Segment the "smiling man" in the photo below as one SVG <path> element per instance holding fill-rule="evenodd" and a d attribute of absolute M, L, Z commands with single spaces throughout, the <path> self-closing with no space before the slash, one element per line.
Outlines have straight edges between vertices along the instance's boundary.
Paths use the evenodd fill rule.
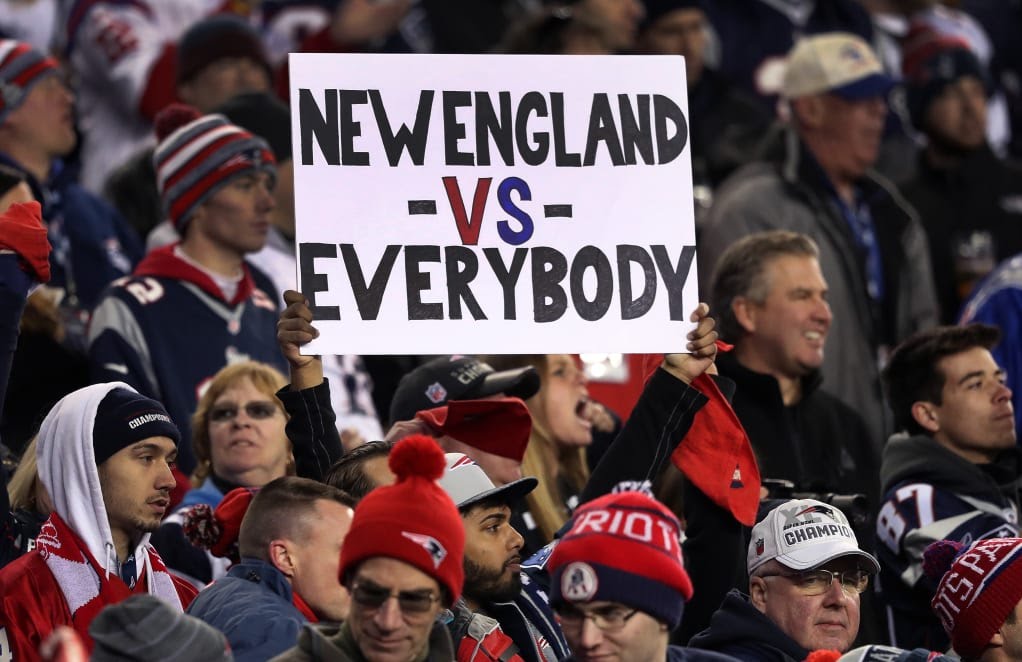
<path fill-rule="evenodd" d="M 962 327 L 940 327 L 913 336 L 895 350 L 885 371 L 890 402 L 900 429 L 908 434 L 892 437 L 884 451 L 881 475 L 885 498 L 877 520 L 878 555 L 885 570 L 881 595 L 887 607 L 891 641 L 901 647 L 944 650 L 949 642 L 947 635 L 928 606 L 937 586 L 934 579 L 924 575 L 923 552 L 929 543 L 944 539 L 967 543 L 980 539 L 1018 536 L 1018 499 L 1022 462 L 1016 440 L 1011 391 L 1005 384 L 1006 375 L 989 350 L 1001 341 L 998 328 L 976 323 Z"/>
<path fill-rule="evenodd" d="M 753 528 L 748 551 L 747 566 L 750 576 L 749 595 L 732 590 L 713 617 L 710 627 L 691 641 L 691 646 L 721 652 L 749 662 L 803 660 L 811 651 L 819 649 L 836 650 L 843 653 L 850 649 L 858 633 L 860 621 L 860 594 L 866 590 L 872 576 L 879 572 L 879 564 L 873 556 L 861 550 L 848 520 L 840 510 L 816 500 L 789 500 L 774 508 Z"/>
<path fill-rule="evenodd" d="M 869 441 L 869 433 L 861 415 L 821 387 L 825 344 L 833 322 L 828 285 L 820 269 L 818 245 L 805 234 L 777 230 L 749 235 L 730 246 L 720 258 L 713 279 L 712 309 L 717 311 L 722 340 L 734 344 L 734 351 L 719 354 L 716 361 L 720 374 L 736 382 L 737 388 L 732 405 L 754 448 L 763 478 L 793 481 L 798 490 L 843 493 L 854 492 L 868 495 L 874 508 L 879 499 L 879 455 Z"/>
<path fill-rule="evenodd" d="M 169 574 L 159 556 L 147 541 L 159 525 L 169 504 L 169 493 L 175 482 L 171 471 L 176 459 L 179 433 L 160 403 L 140 395 L 122 382 L 89 386 L 69 394 L 53 407 L 39 428 L 37 456 L 40 480 L 52 499 L 54 510 L 39 534 L 37 548 L 0 571 L 0 637 L 9 660 L 37 660 L 39 644 L 59 625 L 71 626 L 91 648 L 88 626 L 104 606 L 117 603 L 136 593 L 149 593 L 162 599 L 179 612 L 196 596 L 193 587 Z"/>
<path fill-rule="evenodd" d="M 183 434 L 180 463 L 184 473 L 192 473 L 196 461 L 190 441 L 190 418 L 204 384 L 223 366 L 251 358 L 285 369 L 276 341 L 277 301 L 270 279 L 245 263 L 245 256 L 261 249 L 266 241 L 273 206 L 274 158 L 265 141 L 230 123 L 221 115 L 200 116 L 194 108 L 175 104 L 161 113 L 157 125 L 160 142 L 153 157 L 164 207 L 182 238 L 180 243 L 150 252 L 130 277 L 112 284 L 95 310 L 89 330 L 89 356 L 94 378 L 123 380 L 149 396 L 160 397 Z"/>
<path fill-rule="evenodd" d="M 699 282 L 707 289 L 718 259 L 732 243 L 749 234 L 777 228 L 803 233 L 817 242 L 822 275 L 829 288 L 829 304 L 838 323 L 830 329 L 821 373 L 831 392 L 862 415 L 877 453 L 893 427 L 883 399 L 879 371 L 888 349 L 915 331 L 937 324 L 938 312 L 925 233 L 915 213 L 892 185 L 871 170 L 877 159 L 887 113 L 886 96 L 894 84 L 868 43 L 849 33 L 825 33 L 803 37 L 789 53 L 781 90 L 790 118 L 776 145 L 777 159 L 743 166 L 721 185 L 699 238 Z"/>

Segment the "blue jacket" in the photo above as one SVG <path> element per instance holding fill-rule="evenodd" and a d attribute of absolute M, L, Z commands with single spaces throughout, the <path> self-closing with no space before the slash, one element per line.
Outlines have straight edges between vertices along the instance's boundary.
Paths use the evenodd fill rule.
<path fill-rule="evenodd" d="M 231 568 L 227 576 L 215 582 L 201 592 L 187 609 L 187 613 L 222 631 L 227 636 L 236 662 L 263 662 L 295 646 L 301 629 L 309 620 L 294 606 L 291 585 L 280 571 L 265 561 L 244 557 L 240 563 Z"/>

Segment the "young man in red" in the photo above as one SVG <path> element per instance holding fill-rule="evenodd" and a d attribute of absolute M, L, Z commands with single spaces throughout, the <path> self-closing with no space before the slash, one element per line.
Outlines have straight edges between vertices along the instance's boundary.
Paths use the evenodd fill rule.
<path fill-rule="evenodd" d="M 39 430 L 37 456 L 40 479 L 55 507 L 37 539 L 37 548 L 0 571 L 0 644 L 5 660 L 37 659 L 39 644 L 59 625 L 71 626 L 92 649 L 87 628 L 103 607 L 122 601 L 133 594 L 148 593 L 164 600 L 177 611 L 182 611 L 196 595 L 193 587 L 169 574 L 157 552 L 148 544 L 150 533 L 158 527 L 170 503 L 169 494 L 175 483 L 171 470 L 176 460 L 179 433 L 161 404 L 136 392 L 125 384 L 116 382 L 89 386 L 69 394 L 52 408 Z"/>

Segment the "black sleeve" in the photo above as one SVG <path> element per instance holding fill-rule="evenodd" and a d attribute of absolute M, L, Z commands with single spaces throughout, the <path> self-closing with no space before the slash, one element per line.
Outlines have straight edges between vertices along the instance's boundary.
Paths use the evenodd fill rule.
<path fill-rule="evenodd" d="M 4 401 L 14 355 L 17 345 L 20 322 L 26 303 L 31 280 L 27 274 L 20 269 L 17 262 L 18 256 L 14 254 L 2 254 L 0 258 L 0 407 Z M 3 512 L 8 512 L 10 507 L 5 507 Z"/>
<path fill-rule="evenodd" d="M 27 289 L 30 281 L 17 265 L 17 256 L 13 254 L 0 255 L 0 410 L 4 401 L 12 362 L 17 344 L 20 322 L 27 298 Z M 9 495 L 7 491 L 9 476 L 6 466 L 0 460 L 0 494 L 0 514 L 3 518 L 0 528 L 0 568 L 21 554 L 15 542 L 18 532 L 16 519 L 11 511 Z"/>
<path fill-rule="evenodd" d="M 290 385 L 284 387 L 276 393 L 289 417 L 285 432 L 292 444 L 298 476 L 321 481 L 332 464 L 344 454 L 336 424 L 336 416 L 331 404 L 328 380 L 324 379 L 323 383 L 314 387 L 297 391 L 290 390 Z"/>
<path fill-rule="evenodd" d="M 580 503 L 584 503 L 610 492 L 615 485 L 622 481 L 652 481 L 657 477 L 678 443 L 688 431 L 696 414 L 707 401 L 705 396 L 666 371 L 658 368 L 647 383 L 629 418 L 612 444 L 607 449 L 582 492 Z"/>
<path fill-rule="evenodd" d="M 581 501 L 586 502 L 607 493 L 621 480 L 654 480 L 689 431 L 696 415 L 708 400 L 702 393 L 662 369 L 658 369 L 647 383 L 632 413 L 618 437 L 607 451 L 583 492 Z M 693 597 L 686 605 L 682 623 L 674 636 L 683 641 L 708 626 L 712 614 L 718 608 L 727 592 L 741 580 L 744 569 L 745 528 L 728 511 L 714 503 L 690 481 L 685 481 L 682 518 L 685 523 L 686 540 L 683 545 L 686 568 L 694 587 Z M 717 379 L 718 385 L 725 396 L 733 392 L 733 381 Z"/>
<path fill-rule="evenodd" d="M 746 563 L 747 529 L 726 510 L 712 501 L 690 481 L 686 481 L 684 488 L 684 507 L 686 522 L 686 539 L 682 546 L 686 567 L 693 584 L 693 597 L 686 603 L 681 624 L 672 636 L 672 643 L 686 644 L 690 638 L 708 627 L 712 616 L 732 588 L 744 588 Z"/>

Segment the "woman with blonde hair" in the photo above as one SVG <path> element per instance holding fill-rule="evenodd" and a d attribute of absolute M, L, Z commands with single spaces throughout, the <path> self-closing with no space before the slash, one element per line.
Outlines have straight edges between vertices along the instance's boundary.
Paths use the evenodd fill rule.
<path fill-rule="evenodd" d="M 540 390 L 525 402 L 532 417 L 532 431 L 522 464 L 522 475 L 536 477 L 540 484 L 526 498 L 529 513 L 520 532 L 525 538 L 530 552 L 553 539 L 554 534 L 564 525 L 578 501 L 578 496 L 589 478 L 586 449 L 592 442 L 592 418 L 596 405 L 589 400 L 585 377 L 574 356 L 566 354 L 487 356 L 481 358 L 498 371 L 529 365 L 533 366 L 540 376 Z"/>
<path fill-rule="evenodd" d="M 37 439 L 33 437 L 25 449 L 16 469 L 7 484 L 6 490 L 9 500 L 9 507 L 6 512 L 6 520 L 2 525 L 3 532 L 0 536 L 0 569 L 35 547 L 35 540 L 42 525 L 52 511 L 53 507 L 46 489 L 39 479 L 36 455 Z"/>
<path fill-rule="evenodd" d="M 276 393 L 288 383 L 286 377 L 270 365 L 254 361 L 245 361 L 222 368 L 212 379 L 200 399 L 192 419 L 192 443 L 197 462 L 196 470 L 191 477 L 193 488 L 187 493 L 176 511 L 167 518 L 151 539 L 169 568 L 203 586 L 226 572 L 227 562 L 193 546 L 188 542 L 183 529 L 185 514 L 193 506 L 204 503 L 214 509 L 227 493 L 238 487 L 258 488 L 277 478 L 295 473 L 291 443 L 284 432 L 288 417 Z"/>

